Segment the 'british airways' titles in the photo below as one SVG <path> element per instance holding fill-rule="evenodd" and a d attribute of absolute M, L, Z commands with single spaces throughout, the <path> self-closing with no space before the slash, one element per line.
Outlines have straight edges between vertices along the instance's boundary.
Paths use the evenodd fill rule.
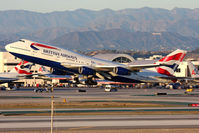
<path fill-rule="evenodd" d="M 44 49 L 43 48 L 43 53 L 51 54 L 52 55 L 65 57 L 70 59 L 77 60 L 77 57 L 76 56 L 68 55 L 64 53 L 60 53 L 55 51 Z"/>

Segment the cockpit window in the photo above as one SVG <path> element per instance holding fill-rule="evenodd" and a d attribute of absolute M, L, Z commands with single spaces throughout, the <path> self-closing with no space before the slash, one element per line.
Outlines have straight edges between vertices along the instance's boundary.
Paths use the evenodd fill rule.
<path fill-rule="evenodd" d="M 25 41 L 23 40 L 18 40 L 20 41 L 25 43 Z"/>

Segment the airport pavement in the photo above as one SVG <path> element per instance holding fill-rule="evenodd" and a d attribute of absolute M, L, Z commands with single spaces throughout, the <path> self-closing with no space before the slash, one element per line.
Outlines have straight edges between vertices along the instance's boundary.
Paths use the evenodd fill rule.
<path fill-rule="evenodd" d="M 199 116 L 197 115 L 132 115 L 128 116 L 116 115 L 105 115 L 103 116 L 58 116 L 54 117 L 54 122 L 53 124 L 55 129 L 70 129 L 74 128 L 83 129 L 101 129 L 99 130 L 106 129 L 123 129 L 156 128 L 197 128 L 199 125 Z M 50 129 L 50 116 L 41 116 L 37 117 L 27 116 L 13 116 L 11 117 L 1 117 L 0 124 L 0 131 L 21 130 L 37 130 Z"/>
<path fill-rule="evenodd" d="M 105 102 L 114 101 L 142 102 L 163 103 L 167 103 L 173 104 L 173 107 L 153 107 L 131 108 L 90 108 L 83 108 L 79 109 L 75 108 L 67 109 L 56 109 L 56 111 L 63 111 L 61 110 L 70 111 L 86 111 L 90 112 L 99 110 L 100 111 L 132 111 L 144 111 L 142 110 L 149 111 L 163 111 L 167 110 L 180 111 L 199 111 L 199 107 L 189 107 L 186 105 L 193 103 L 199 103 L 199 90 L 195 90 L 195 91 L 189 94 L 184 94 L 185 90 L 178 90 L 156 89 L 122 89 L 117 92 L 106 92 L 102 89 L 96 88 L 80 88 L 86 90 L 86 92 L 77 92 L 78 88 L 68 88 L 64 89 L 57 89 L 52 93 L 35 93 L 31 90 L 25 89 L 17 91 L 0 91 L 0 103 L 8 103 L 39 102 L 37 103 L 46 102 L 50 102 L 50 97 L 54 96 L 56 101 L 65 98 L 69 101 L 101 101 Z M 119 129 L 146 128 L 195 128 L 199 127 L 199 115 L 123 115 L 100 115 L 94 116 L 90 115 L 82 116 L 72 116 L 54 116 L 54 127 L 62 129 L 62 128 L 67 129 L 75 128 L 84 129 Z M 5 116 L 1 115 L 0 118 L 0 132 L 12 130 L 16 131 L 23 130 L 35 130 L 50 129 L 50 116 Z M 44 111 L 49 111 L 49 109 L 1 109 L 0 112 L 4 112 L 9 111 L 13 112 L 18 111 L 33 111 L 37 110 Z M 158 92 L 166 93 L 169 95 L 160 96 L 154 95 Z M 182 105 L 181 107 L 174 105 Z"/>
<path fill-rule="evenodd" d="M 60 112 L 64 113 L 65 112 L 72 113 L 90 112 L 123 112 L 140 112 L 159 111 L 199 111 L 199 106 L 197 107 L 134 107 L 122 108 L 117 107 L 115 108 L 56 108 L 55 107 L 54 112 L 58 113 Z M 37 109 L 0 109 L 0 114 L 19 114 L 23 114 L 31 112 L 32 113 L 44 113 L 52 111 L 49 109 L 41 109 L 35 108 Z"/>
<path fill-rule="evenodd" d="M 0 91 L 0 99 L 4 99 L 0 101 L 0 103 L 9 102 L 7 103 L 20 102 L 24 101 L 39 102 L 37 101 L 44 102 L 49 101 L 51 96 L 53 96 L 56 98 L 61 98 L 61 99 L 65 98 L 69 101 L 78 101 L 95 99 L 100 100 L 127 100 L 148 101 L 166 101 L 185 102 L 194 103 L 198 101 L 199 101 L 199 89 L 196 89 L 195 91 L 188 94 L 184 94 L 185 90 L 178 90 L 158 89 L 119 89 L 118 92 L 106 92 L 105 93 L 103 89 L 95 88 L 81 88 L 79 89 L 83 89 L 87 91 L 85 92 L 79 92 L 77 91 L 79 88 L 61 88 L 55 88 L 55 91 L 53 93 L 47 92 L 39 93 L 35 93 L 33 92 L 33 88 L 25 88 L 27 89 L 22 89 L 18 91 Z M 159 96 L 155 95 L 159 92 L 163 93 L 167 93 L 168 95 Z"/>

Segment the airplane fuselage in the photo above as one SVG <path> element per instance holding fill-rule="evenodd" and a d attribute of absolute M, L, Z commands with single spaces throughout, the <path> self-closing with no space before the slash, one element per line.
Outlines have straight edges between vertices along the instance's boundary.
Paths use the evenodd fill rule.
<path fill-rule="evenodd" d="M 23 40 L 21 41 L 15 42 L 15 45 L 7 45 L 6 48 L 12 54 L 17 57 L 28 61 L 31 62 L 42 65 L 47 66 L 54 68 L 71 72 L 77 73 L 79 72 L 75 69 L 68 68 L 63 66 L 62 64 L 66 63 L 71 65 L 71 66 L 75 65 L 76 66 L 89 66 L 94 67 L 98 65 L 103 66 L 116 66 L 125 67 L 125 65 L 108 61 L 95 58 L 82 55 L 79 54 L 72 51 L 67 50 L 59 48 L 52 46 L 35 43 L 31 41 L 27 40 Z"/>
<path fill-rule="evenodd" d="M 160 74 L 157 73 L 156 69 L 150 70 L 147 72 L 139 73 L 141 72 L 135 72 L 133 68 L 133 67 L 136 68 L 136 65 L 132 66 L 113 62 L 83 55 L 81 55 L 75 52 L 48 45 L 46 45 L 28 40 L 23 39 L 13 43 L 6 45 L 5 49 L 15 56 L 24 60 L 38 64 L 51 67 L 52 68 L 77 74 L 88 75 L 96 76 L 101 78 L 108 79 L 115 81 L 126 82 L 142 82 L 157 81 L 158 77 L 153 77 L 153 74 L 164 76 L 162 74 L 169 76 L 171 75 L 168 71 L 163 68 L 159 68 L 157 64 L 148 65 L 149 67 L 153 66 L 154 67 L 155 66 L 160 69 L 158 71 Z M 183 59 L 186 52 L 181 50 L 177 50 L 167 57 L 159 61 L 166 63 L 164 62 L 170 63 L 178 61 L 181 59 Z M 151 74 L 147 77 L 146 74 Z M 146 68 L 144 64 L 143 67 Z M 137 67 L 141 68 L 140 66 Z"/>

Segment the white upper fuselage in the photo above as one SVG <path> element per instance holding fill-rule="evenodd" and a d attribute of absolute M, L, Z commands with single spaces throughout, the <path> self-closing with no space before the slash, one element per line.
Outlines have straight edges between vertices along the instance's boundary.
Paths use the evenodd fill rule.
<path fill-rule="evenodd" d="M 34 62 L 32 63 L 37 63 L 37 60 L 42 59 L 41 62 L 42 65 L 51 66 L 49 67 L 54 67 L 54 66 L 44 61 L 58 62 L 63 64 L 66 63 L 70 65 L 72 65 L 79 66 L 77 65 L 84 66 L 90 66 L 90 67 L 99 65 L 102 66 L 118 66 L 125 67 L 125 65 L 108 61 L 95 58 L 82 55 L 79 54 L 68 50 L 63 49 L 48 45 L 45 45 L 37 43 L 27 40 L 23 39 L 23 40 L 9 44 L 6 46 L 6 50 L 13 54 L 21 54 L 24 58 L 26 60 Z M 32 60 L 36 60 L 36 61 L 32 61 L 31 58 L 35 58 Z M 30 58 L 30 60 L 29 60 L 25 58 Z"/>

